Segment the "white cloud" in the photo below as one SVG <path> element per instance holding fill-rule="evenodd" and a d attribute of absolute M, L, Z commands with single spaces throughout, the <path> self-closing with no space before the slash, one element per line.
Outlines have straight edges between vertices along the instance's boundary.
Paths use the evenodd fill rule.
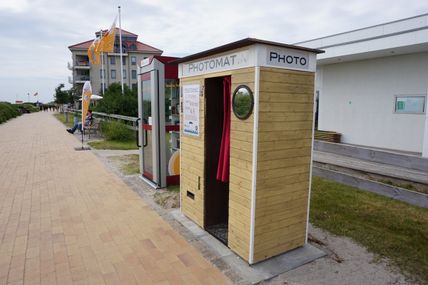
<path fill-rule="evenodd" d="M 0 2 L 0 11 L 3 10 L 15 13 L 22 13 L 28 10 L 30 6 L 30 2 L 26 0 L 6 0 Z"/>
<path fill-rule="evenodd" d="M 184 56 L 249 36 L 288 43 L 296 42 L 412 16 L 428 12 L 428 2 L 418 0 L 381 0 L 375 1 L 351 0 L 347 1 L 327 0 L 284 1 L 274 0 L 218 0 L 214 1 L 202 0 L 133 0 L 122 3 L 122 27 L 139 35 L 141 41 L 164 50 L 166 55 Z M 80 0 L 73 1 L 65 0 L 5 0 L 0 2 L 0 43 L 0 61 L 3 65 L 0 69 L 0 81 L 5 93 L 1 94 L 0 100 L 15 100 L 16 94 L 27 94 L 28 90 L 38 90 L 44 101 L 52 100 L 53 89 L 60 83 L 66 83 L 70 71 L 65 67 L 71 56 L 67 46 L 93 38 L 96 30 L 109 27 L 117 13 L 117 1 L 94 0 L 90 1 Z"/>

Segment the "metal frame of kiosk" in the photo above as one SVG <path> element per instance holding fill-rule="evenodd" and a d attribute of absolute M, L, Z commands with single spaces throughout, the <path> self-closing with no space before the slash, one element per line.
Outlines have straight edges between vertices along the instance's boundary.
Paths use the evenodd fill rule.
<path fill-rule="evenodd" d="M 171 163 L 177 164 L 177 158 L 179 163 L 179 122 L 178 107 L 179 99 L 178 76 L 178 65 L 169 63 L 177 58 L 161 56 L 153 56 L 142 61 L 141 65 L 138 69 L 138 117 L 137 121 L 138 135 L 138 145 L 140 153 L 140 171 L 142 179 L 154 188 L 163 188 L 170 184 L 179 184 L 179 172 L 175 166 L 175 173 L 172 173 Z M 171 162 L 171 158 L 176 160 Z"/>

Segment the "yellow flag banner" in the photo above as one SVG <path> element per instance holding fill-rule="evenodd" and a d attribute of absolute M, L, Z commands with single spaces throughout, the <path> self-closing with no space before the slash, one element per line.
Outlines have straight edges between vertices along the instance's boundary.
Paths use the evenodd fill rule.
<path fill-rule="evenodd" d="M 92 90 L 91 85 L 89 81 L 86 81 L 84 84 L 82 91 L 82 130 L 84 127 L 84 125 L 86 117 L 89 107 L 92 94 Z"/>
<path fill-rule="evenodd" d="M 92 64 L 96 64 L 96 65 L 100 64 L 100 51 L 97 50 L 99 49 L 98 47 L 100 43 L 100 38 L 96 38 L 88 49 L 88 57 L 91 63 Z"/>
<path fill-rule="evenodd" d="M 100 42 L 97 48 L 97 51 L 100 52 L 112 52 L 114 51 L 114 47 L 116 30 L 116 17 L 110 29 L 106 34 L 102 35 Z"/>

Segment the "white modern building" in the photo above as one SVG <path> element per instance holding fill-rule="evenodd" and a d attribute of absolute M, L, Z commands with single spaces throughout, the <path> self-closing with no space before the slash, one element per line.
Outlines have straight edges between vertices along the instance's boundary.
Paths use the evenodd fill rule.
<path fill-rule="evenodd" d="M 428 121 L 427 110 L 428 74 L 428 13 L 418 16 L 320 38 L 297 43 L 302 46 L 325 50 L 324 54 L 318 55 L 317 66 L 316 88 L 319 100 L 318 129 L 342 133 L 342 142 L 346 143 L 419 153 L 423 153 L 423 156 L 428 157 Z"/>

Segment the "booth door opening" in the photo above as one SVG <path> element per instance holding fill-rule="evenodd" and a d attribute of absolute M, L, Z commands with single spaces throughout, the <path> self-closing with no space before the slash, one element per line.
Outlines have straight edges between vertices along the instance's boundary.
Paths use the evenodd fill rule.
<path fill-rule="evenodd" d="M 224 145 L 224 135 L 230 136 L 230 128 L 225 131 L 225 119 L 230 126 L 230 76 L 224 77 L 211 78 L 205 80 L 205 124 L 205 175 L 204 210 L 205 208 L 204 218 L 205 230 L 227 245 L 228 235 L 229 184 L 229 174 L 228 170 L 229 156 L 229 145 Z M 223 174 L 221 179 L 222 170 L 219 168 L 219 164 L 224 165 L 227 164 L 227 169 Z M 222 150 L 223 146 L 228 148 L 226 153 Z M 228 91 L 225 92 L 225 84 Z M 225 110 L 228 117 L 225 118 Z"/>
<path fill-rule="evenodd" d="M 142 176 L 153 183 L 159 187 L 161 183 L 160 178 L 160 150 L 159 146 L 160 142 L 159 127 L 160 122 L 159 119 L 159 96 L 157 87 L 158 81 L 158 76 L 157 71 L 153 70 L 142 74 L 141 88 L 142 92 L 142 108 L 141 112 L 142 118 L 143 143 L 141 148 L 142 162 Z"/>

